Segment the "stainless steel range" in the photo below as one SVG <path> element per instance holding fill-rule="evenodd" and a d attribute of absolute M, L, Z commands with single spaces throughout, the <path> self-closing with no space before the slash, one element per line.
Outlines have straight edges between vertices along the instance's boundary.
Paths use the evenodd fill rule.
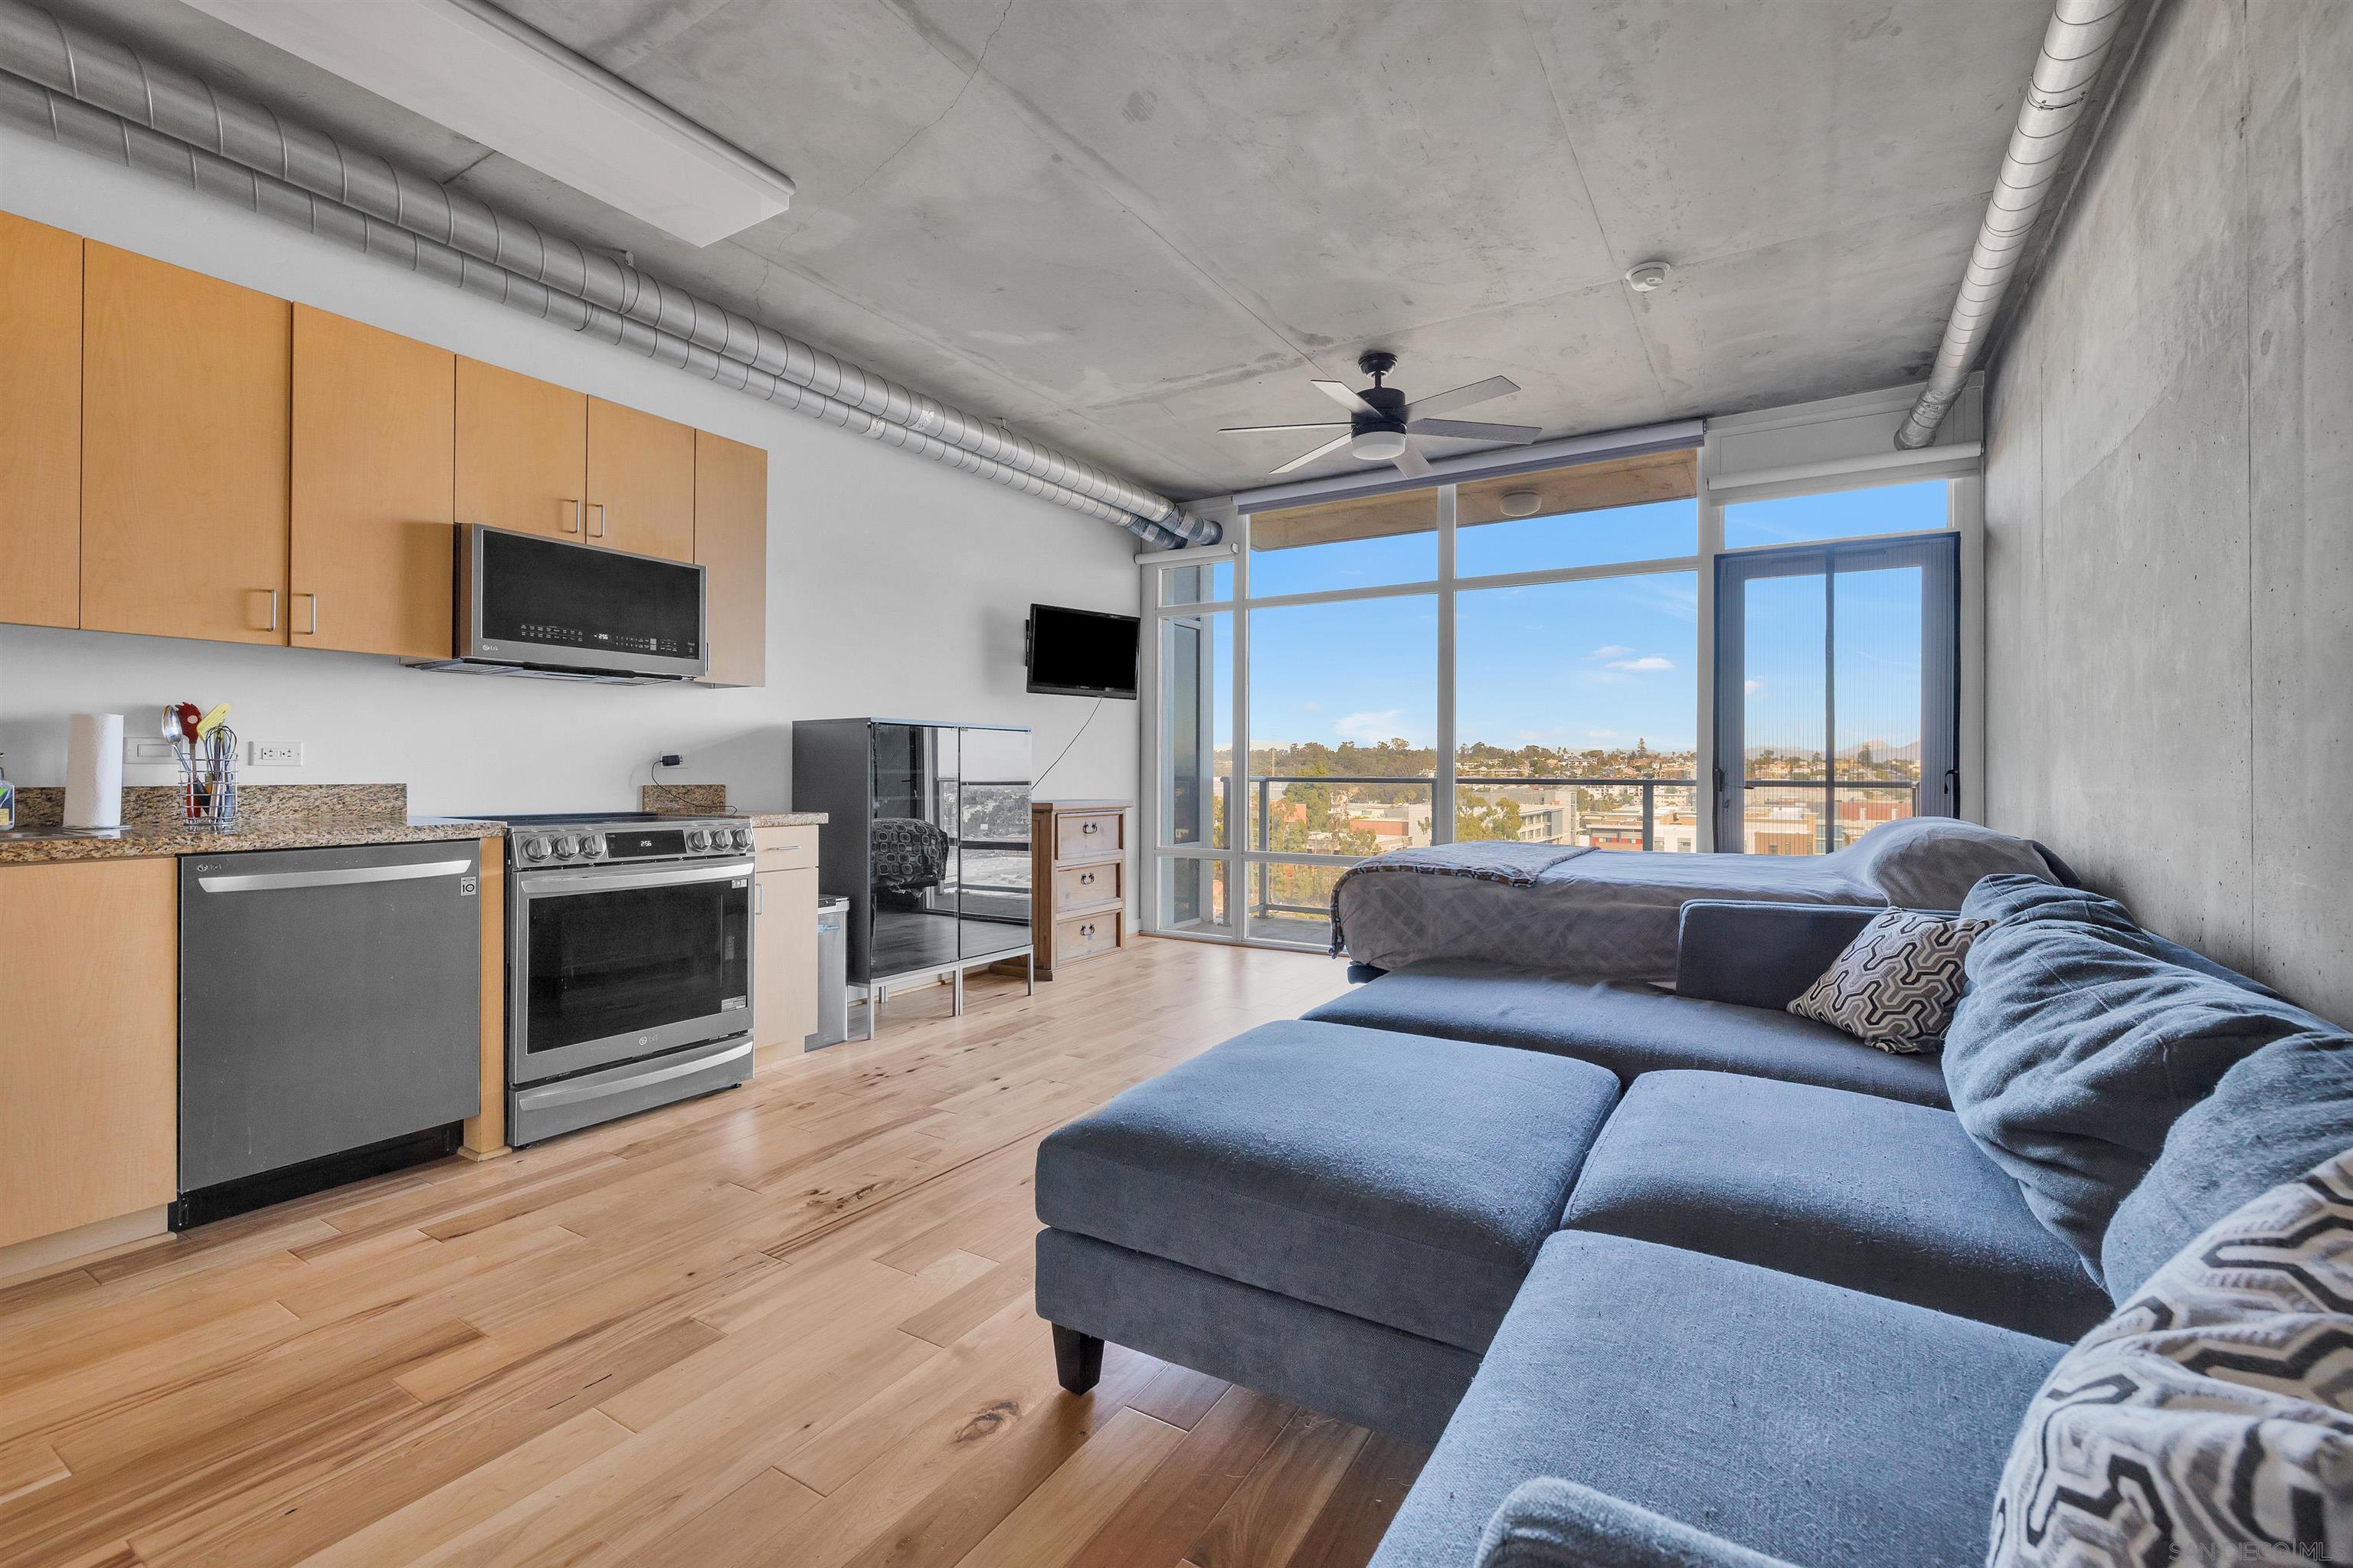
<path fill-rule="evenodd" d="M 754 1065 L 752 926 L 754 862 L 751 832 L 732 821 L 624 814 L 508 816 L 508 1141 L 516 1146 L 744 1082 Z"/>

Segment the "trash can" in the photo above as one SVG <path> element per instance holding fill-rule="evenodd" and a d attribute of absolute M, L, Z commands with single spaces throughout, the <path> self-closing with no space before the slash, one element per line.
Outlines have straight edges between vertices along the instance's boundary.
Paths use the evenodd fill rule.
<path fill-rule="evenodd" d="M 846 981 L 848 896 L 821 896 L 818 901 L 818 953 L 817 958 L 818 1031 L 806 1038 L 805 1050 L 815 1050 L 844 1042 L 848 1037 L 848 997 Z"/>

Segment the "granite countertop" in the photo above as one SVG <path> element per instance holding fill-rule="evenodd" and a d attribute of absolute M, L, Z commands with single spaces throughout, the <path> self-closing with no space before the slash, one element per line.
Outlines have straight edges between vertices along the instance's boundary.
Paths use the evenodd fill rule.
<path fill-rule="evenodd" d="M 189 826 L 180 819 L 181 791 L 175 787 L 135 787 L 123 789 L 123 833 L 119 837 L 0 838 L 0 865 L 470 839 L 502 835 L 502 823 L 456 819 L 410 819 L 403 785 L 263 785 L 240 788 L 238 823 L 225 832 Z M 54 827 L 62 820 L 62 789 L 26 788 L 19 790 L 18 829 Z"/>
<path fill-rule="evenodd" d="M 742 821 L 755 828 L 825 824 L 828 820 L 828 813 L 817 811 L 747 812 L 728 806 L 726 786 L 703 784 L 649 784 L 640 787 L 640 809 L 668 815 L 709 817 L 723 816 Z"/>

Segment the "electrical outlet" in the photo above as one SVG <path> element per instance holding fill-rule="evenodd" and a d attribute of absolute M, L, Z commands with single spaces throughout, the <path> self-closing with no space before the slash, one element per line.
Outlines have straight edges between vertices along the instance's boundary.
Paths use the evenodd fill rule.
<path fill-rule="evenodd" d="M 267 743 L 257 741 L 250 743 L 250 761 L 253 766 L 301 767 L 303 762 L 304 745 L 301 742 L 280 743 Z"/>

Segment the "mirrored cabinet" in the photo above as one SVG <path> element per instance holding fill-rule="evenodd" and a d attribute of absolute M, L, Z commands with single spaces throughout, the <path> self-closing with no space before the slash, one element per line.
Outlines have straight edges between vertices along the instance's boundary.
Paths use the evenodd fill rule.
<path fill-rule="evenodd" d="M 1026 959 L 1031 954 L 1030 734 L 1027 728 L 857 718 L 795 722 L 793 747 L 794 809 L 828 813 L 820 833 L 820 890 L 849 898 L 847 972 L 849 982 L 876 998 L 894 982 L 952 975 L 961 1011 L 963 972 L 980 964 Z"/>

